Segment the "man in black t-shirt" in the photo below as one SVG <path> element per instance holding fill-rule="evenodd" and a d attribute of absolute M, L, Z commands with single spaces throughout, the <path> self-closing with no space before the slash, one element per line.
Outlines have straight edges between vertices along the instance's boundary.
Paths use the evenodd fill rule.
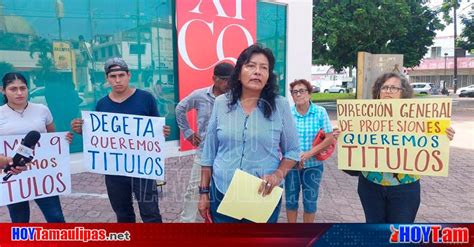
<path fill-rule="evenodd" d="M 105 180 L 108 196 L 113 209 L 117 216 L 117 221 L 121 223 L 134 223 L 136 220 L 133 205 L 132 196 L 132 192 L 134 193 L 138 203 L 142 220 L 147 223 L 152 222 L 161 223 L 162 221 L 158 204 L 158 194 L 155 179 L 136 178 L 114 175 L 105 175 Z M 144 116 L 157 117 L 159 116 L 155 98 L 149 93 L 140 89 L 132 88 L 129 85 L 131 74 L 125 61 L 121 58 L 114 57 L 107 60 L 104 67 L 106 75 L 106 79 L 113 89 L 109 94 L 98 101 L 95 110 L 101 112 L 105 112 L 140 115 Z M 71 122 L 71 127 L 76 133 L 81 134 L 83 121 L 80 119 L 76 119 Z M 169 126 L 164 126 L 163 132 L 166 138 L 170 132 Z"/>

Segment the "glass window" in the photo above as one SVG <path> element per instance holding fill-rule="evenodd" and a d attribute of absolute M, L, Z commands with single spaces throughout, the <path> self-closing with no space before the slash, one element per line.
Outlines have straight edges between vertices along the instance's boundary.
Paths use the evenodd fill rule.
<path fill-rule="evenodd" d="M 112 5 L 110 0 L 63 0 L 64 11 L 57 16 L 55 8 L 56 1 L 0 0 L 0 76 L 11 70 L 23 72 L 30 84 L 30 101 L 47 105 L 53 114 L 55 124 L 58 131 L 70 130 L 70 120 L 80 116 L 80 110 L 93 110 L 97 101 L 108 93 L 110 89 L 106 81 L 103 66 L 106 59 L 112 56 L 122 56 L 129 65 L 132 77 L 130 82 L 131 86 L 146 90 L 155 96 L 160 114 L 166 118 L 166 123 L 173 128 L 169 140 L 179 140 L 179 134 L 174 111 L 178 97 L 178 86 L 175 66 L 177 45 L 175 40 L 176 34 L 174 19 L 175 0 L 115 0 Z M 276 59 L 275 71 L 278 75 L 278 79 L 281 95 L 285 94 L 286 72 L 286 5 L 257 1 L 257 41 L 272 49 Z M 73 152 L 82 151 L 82 139 L 78 136 L 70 147 Z"/>
<path fill-rule="evenodd" d="M 441 47 L 431 47 L 431 57 L 434 58 L 441 57 Z"/>
<path fill-rule="evenodd" d="M 258 1 L 257 6 L 257 42 L 260 43 L 269 48 L 273 51 L 276 61 L 274 70 L 278 77 L 278 83 L 281 95 L 285 96 L 286 76 L 286 27 L 287 5 L 271 3 L 262 1 Z"/>
<path fill-rule="evenodd" d="M 177 140 L 179 136 L 174 114 L 174 109 L 177 102 L 177 83 L 175 79 L 174 0 L 86 0 L 82 1 L 72 0 L 63 0 L 64 10 L 58 17 L 55 8 L 55 1 L 7 0 L 0 0 L 0 76 L 9 71 L 14 70 L 22 72 L 29 80 L 31 101 L 48 105 L 53 115 L 55 124 L 58 131 L 70 130 L 70 120 L 80 116 L 80 110 L 93 110 L 97 101 L 108 93 L 110 89 L 106 81 L 103 66 L 106 59 L 112 56 L 122 56 L 128 63 L 132 76 L 130 85 L 148 91 L 156 97 L 160 114 L 167 118 L 167 124 L 172 126 L 171 140 Z M 71 151 L 80 151 L 82 147 L 82 139 L 76 137 L 71 147 Z"/>

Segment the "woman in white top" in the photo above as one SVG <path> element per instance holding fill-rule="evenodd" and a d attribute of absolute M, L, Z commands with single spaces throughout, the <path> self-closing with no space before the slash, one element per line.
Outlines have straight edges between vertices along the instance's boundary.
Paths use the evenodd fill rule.
<path fill-rule="evenodd" d="M 19 73 L 7 73 L 2 79 L 3 85 L 2 92 L 5 98 L 5 104 L 0 107 L 0 135 L 22 135 L 26 134 L 30 131 L 35 130 L 41 133 L 50 132 L 54 132 L 55 130 L 51 113 L 46 106 L 39 104 L 28 102 L 28 86 L 25 77 Z M 65 221 L 61 206 L 60 201 L 58 196 L 35 199 L 47 222 L 61 223 Z M 7 206 L 13 223 L 28 223 L 30 219 L 30 214 L 29 201 L 12 204 Z M 68 135 L 68 139 L 72 138 Z"/>

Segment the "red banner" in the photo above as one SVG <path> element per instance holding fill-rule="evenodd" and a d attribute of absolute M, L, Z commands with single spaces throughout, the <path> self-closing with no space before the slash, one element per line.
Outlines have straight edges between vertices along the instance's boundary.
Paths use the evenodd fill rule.
<path fill-rule="evenodd" d="M 438 246 L 474 246 L 474 224 L 331 224 L 129 224 L 91 223 L 47 224 L 8 224 L 2 223 L 0 227 L 0 246 L 4 247 L 15 246 L 65 246 L 69 247 L 80 246 L 111 246 L 116 247 L 129 246 L 247 246 L 275 246 L 341 246 L 345 245 L 386 246 L 392 243 Z"/>
<path fill-rule="evenodd" d="M 331 225 L 327 224 L 321 225 L 316 225 L 296 224 L 292 225 L 288 224 L 112 224 L 108 223 L 94 224 L 89 223 L 47 224 L 8 224 L 2 223 L 0 227 L 0 246 L 65 246 L 69 247 L 80 246 L 111 246 L 115 247 L 128 246 L 246 246 L 309 246 L 321 237 Z"/>
<path fill-rule="evenodd" d="M 212 75 L 214 66 L 221 61 L 227 61 L 235 64 L 237 58 L 241 51 L 256 41 L 256 0 L 228 0 L 224 1 L 214 0 L 176 0 L 176 12 L 178 36 L 178 50 L 179 56 L 178 61 L 179 99 L 181 100 L 195 90 L 201 88 L 212 85 Z M 193 149 L 193 146 L 181 136 L 181 151 Z M 195 111 L 188 113 L 188 119 L 190 120 L 191 128 L 196 129 Z"/>

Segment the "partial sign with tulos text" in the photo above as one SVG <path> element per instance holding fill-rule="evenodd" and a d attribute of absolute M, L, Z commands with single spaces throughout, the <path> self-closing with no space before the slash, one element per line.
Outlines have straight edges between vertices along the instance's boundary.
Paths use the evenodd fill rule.
<path fill-rule="evenodd" d="M 164 175 L 165 169 L 164 165 L 165 159 L 163 152 L 163 147 L 165 140 L 163 133 L 163 127 L 165 124 L 165 118 L 141 116 L 137 115 L 82 111 L 82 119 L 84 120 L 83 131 L 84 163 L 88 171 L 95 173 L 153 179 L 164 180 Z"/>
<path fill-rule="evenodd" d="M 27 170 L 17 175 L 14 175 L 6 181 L 2 181 L 0 185 L 0 206 L 47 197 L 71 193 L 71 179 L 69 153 L 69 145 L 65 138 L 67 132 L 58 132 L 54 133 L 42 133 L 40 139 L 33 152 L 33 161 L 27 165 Z M 15 155 L 18 148 L 24 135 L 20 136 L 0 136 L 0 155 L 12 157 Z M 6 176 L 1 169 L 0 171 L 0 177 Z"/>
<path fill-rule="evenodd" d="M 338 168 L 346 170 L 371 171 L 434 176 L 448 176 L 449 148 L 450 142 L 446 134 L 446 129 L 449 128 L 452 111 L 452 100 L 445 98 L 436 99 L 432 98 L 429 99 L 404 99 L 382 100 L 337 100 L 337 121 L 342 133 L 338 139 Z"/>

